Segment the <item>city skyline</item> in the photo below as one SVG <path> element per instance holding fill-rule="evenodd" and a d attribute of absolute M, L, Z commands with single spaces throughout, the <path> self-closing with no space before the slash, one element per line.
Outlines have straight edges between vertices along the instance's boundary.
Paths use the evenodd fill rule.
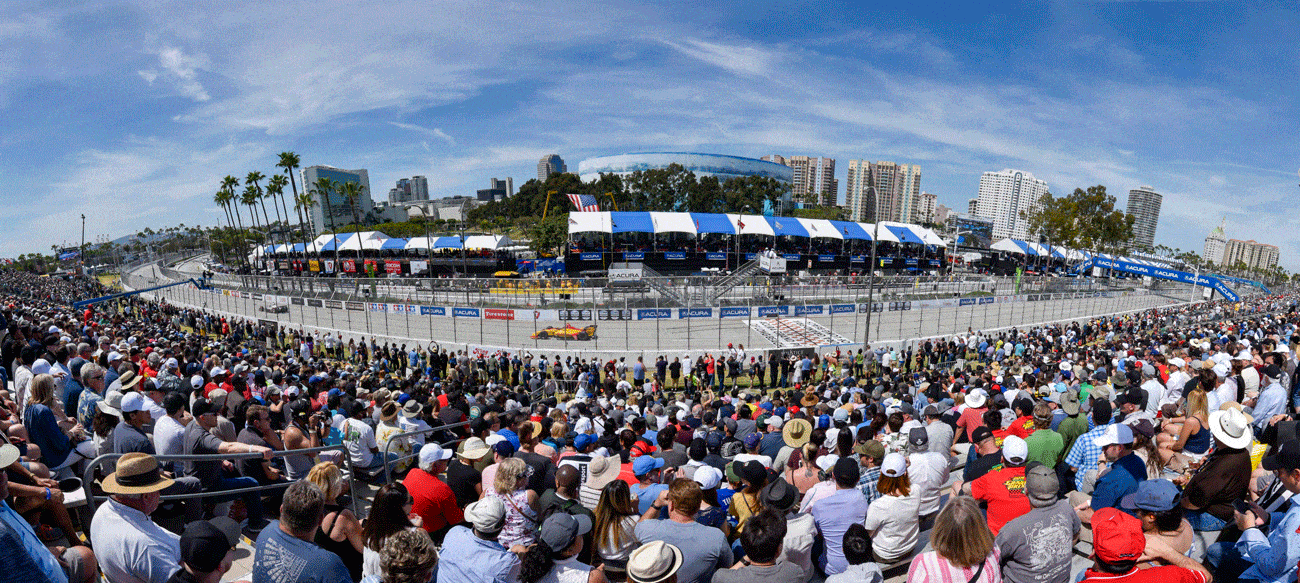
<path fill-rule="evenodd" d="M 774 29 L 740 3 L 718 3 L 707 18 L 687 17 L 686 6 L 564 2 L 544 14 L 517 5 L 489 9 L 477 3 L 332 5 L 286 3 L 271 5 L 144 4 L 84 5 L 9 4 L 0 11 L 0 106 L 11 126 L 0 146 L 1 198 L 17 219 L 0 245 L 0 256 L 47 251 L 52 243 L 79 240 L 79 213 L 88 214 L 87 241 L 164 224 L 215 224 L 222 213 L 209 201 L 224 175 L 273 174 L 278 151 L 297 151 L 303 164 L 368 169 L 381 201 L 398 178 L 427 176 L 430 198 L 470 194 L 494 177 L 535 177 L 538 159 L 555 152 L 568 162 L 624 152 L 685 151 L 756 157 L 773 152 L 846 159 L 892 160 L 925 168 L 925 188 L 948 208 L 965 208 L 985 171 L 1017 167 L 1046 181 L 1055 195 L 1101 183 L 1123 203 L 1127 191 L 1151 183 L 1164 198 L 1154 243 L 1194 250 L 1220 216 L 1253 229 L 1233 236 L 1278 244 L 1285 268 L 1300 267 L 1300 217 L 1291 210 L 1300 156 L 1284 137 L 1295 134 L 1300 106 L 1286 88 L 1300 71 L 1300 53 L 1280 40 L 1300 23 L 1297 9 L 1221 3 L 1108 3 L 959 7 L 923 4 L 874 7 L 869 22 L 852 6 L 827 2 L 776 4 L 770 10 L 789 25 Z M 313 14 L 313 28 L 265 27 L 298 19 L 305 10 Z M 394 20 L 411 24 L 401 35 L 393 35 Z M 498 35 L 483 33 L 489 11 Z"/>

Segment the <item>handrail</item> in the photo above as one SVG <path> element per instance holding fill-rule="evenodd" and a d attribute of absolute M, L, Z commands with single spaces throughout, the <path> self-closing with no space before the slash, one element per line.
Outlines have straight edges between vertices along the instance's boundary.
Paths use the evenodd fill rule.
<path fill-rule="evenodd" d="M 83 473 L 82 486 L 90 512 L 94 512 L 97 501 L 107 500 L 110 495 L 94 496 L 91 486 L 94 481 L 94 470 L 108 461 L 115 461 L 126 454 L 109 453 L 101 455 L 90 461 Z M 161 496 L 162 501 L 191 499 L 233 495 L 279 489 L 288 487 L 292 482 L 285 482 L 231 490 L 207 491 L 190 494 L 178 494 Z M 181 461 L 231 461 L 249 459 L 260 459 L 264 457 L 262 453 L 251 452 L 247 453 L 197 455 L 157 455 L 153 456 L 158 462 Z M 349 470 L 351 470 L 351 461 L 343 444 L 306 449 L 272 450 L 272 457 L 286 457 L 290 455 L 306 455 L 335 450 L 341 451 Z"/>

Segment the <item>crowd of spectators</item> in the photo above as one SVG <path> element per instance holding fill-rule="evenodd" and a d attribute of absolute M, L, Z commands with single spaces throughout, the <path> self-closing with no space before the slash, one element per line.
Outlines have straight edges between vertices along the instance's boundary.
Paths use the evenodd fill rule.
<path fill-rule="evenodd" d="M 1300 323 L 1294 296 L 1259 297 L 1234 304 L 1215 302 L 989 334 L 972 331 L 903 352 L 876 349 L 775 362 L 768 388 L 742 388 L 689 357 L 656 356 L 656 364 L 400 347 L 280 329 L 134 298 L 77 312 L 53 300 L 100 293 L 92 284 L 5 274 L 3 282 L 26 290 L 0 300 L 6 390 L 0 391 L 0 499 L 0 573 L 34 573 L 34 581 L 219 581 L 227 578 L 241 536 L 254 547 L 249 581 L 262 582 L 588 582 L 880 581 L 891 572 L 910 581 L 1292 581 L 1300 558 L 1300 508 L 1289 500 L 1300 488 L 1296 370 Z M 104 453 L 121 455 L 92 473 L 91 493 L 106 497 L 80 527 L 66 505 L 68 482 Z M 746 361 L 742 346 L 720 350 L 723 362 Z M 182 463 L 158 459 L 166 455 L 208 456 Z M 680 368 L 695 382 L 676 383 Z"/>

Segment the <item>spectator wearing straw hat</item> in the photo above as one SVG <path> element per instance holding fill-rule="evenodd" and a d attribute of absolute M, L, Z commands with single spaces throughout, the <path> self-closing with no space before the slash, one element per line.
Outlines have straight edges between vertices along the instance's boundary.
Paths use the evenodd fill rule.
<path fill-rule="evenodd" d="M 97 509 L 91 523 L 90 534 L 97 551 L 96 556 L 101 569 L 109 581 L 127 583 L 164 583 L 176 569 L 181 557 L 178 536 L 152 522 L 149 517 L 160 505 L 160 492 L 172 485 L 173 481 L 162 476 L 157 460 L 152 455 L 131 451 L 117 460 L 116 471 L 103 480 L 103 489 L 111 498 Z"/>
<path fill-rule="evenodd" d="M 681 549 L 675 545 L 661 541 L 652 541 L 636 549 L 629 558 L 627 570 L 628 578 L 634 583 L 677 583 L 681 580 L 678 576 L 685 562 L 685 556 Z"/>
<path fill-rule="evenodd" d="M 95 567 L 96 557 L 87 546 L 75 546 L 64 550 L 46 547 L 30 524 L 8 504 L 9 484 L 6 469 L 19 463 L 20 453 L 17 447 L 8 443 L 0 444 L 0 573 L 15 574 L 25 574 L 29 577 L 40 575 L 50 581 L 68 580 L 74 583 L 89 583 L 98 579 Z"/>

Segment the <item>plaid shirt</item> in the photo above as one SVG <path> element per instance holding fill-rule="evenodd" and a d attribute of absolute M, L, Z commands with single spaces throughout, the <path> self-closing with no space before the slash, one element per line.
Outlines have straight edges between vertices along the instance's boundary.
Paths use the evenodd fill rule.
<path fill-rule="evenodd" d="M 878 482 L 881 476 L 881 469 L 877 467 L 862 469 L 859 483 L 859 487 L 869 505 L 881 497 L 878 487 Z"/>
<path fill-rule="evenodd" d="M 1102 449 L 1095 444 L 1095 440 L 1103 434 L 1107 426 L 1103 425 L 1095 428 L 1082 435 L 1076 439 L 1065 459 L 1067 464 L 1076 469 L 1075 483 L 1077 489 L 1082 489 L 1084 479 L 1086 471 L 1098 469 Z"/>

